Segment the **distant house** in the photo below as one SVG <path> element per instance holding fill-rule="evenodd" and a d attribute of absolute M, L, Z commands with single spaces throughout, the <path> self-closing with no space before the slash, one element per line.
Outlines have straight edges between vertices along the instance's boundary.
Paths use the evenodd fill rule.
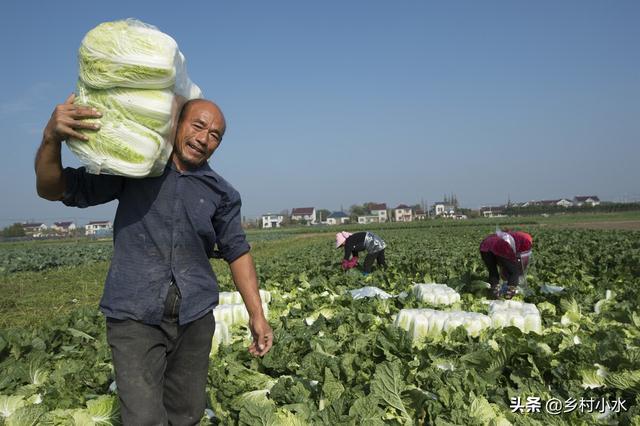
<path fill-rule="evenodd" d="M 468 219 L 467 215 L 461 214 L 458 213 L 453 216 L 453 219 L 460 220 L 464 220 Z"/>
<path fill-rule="evenodd" d="M 427 219 L 427 215 L 425 211 L 421 209 L 417 209 L 414 213 L 414 216 L 413 216 L 415 220 L 425 220 Z"/>
<path fill-rule="evenodd" d="M 314 207 L 304 207 L 302 208 L 294 208 L 291 213 L 291 220 L 298 221 L 304 221 L 308 224 L 316 224 L 316 211 Z"/>
<path fill-rule="evenodd" d="M 67 222 L 54 222 L 54 223 L 51 227 L 51 229 L 61 234 L 69 234 L 76 229 L 76 227 L 75 223 L 70 221 L 65 221 Z"/>
<path fill-rule="evenodd" d="M 273 214 L 265 214 L 267 215 L 262 215 L 262 228 L 279 228 L 284 220 L 284 216 L 283 215 Z"/>
<path fill-rule="evenodd" d="M 42 237 L 44 232 L 49 228 L 43 223 L 35 222 L 33 223 L 23 223 L 22 226 L 26 236 L 30 236 L 36 238 Z"/>
<path fill-rule="evenodd" d="M 583 206 L 584 205 L 596 206 L 600 204 L 600 200 L 599 200 L 598 196 L 575 196 L 573 200 L 573 204 L 579 207 Z"/>
<path fill-rule="evenodd" d="M 409 222 L 413 221 L 413 210 L 408 206 L 404 204 L 399 204 L 394 210 L 394 220 L 397 222 Z"/>
<path fill-rule="evenodd" d="M 349 222 L 349 216 L 343 212 L 339 211 L 338 212 L 334 212 L 330 214 L 327 218 L 326 223 L 329 225 L 339 225 L 344 224 Z"/>
<path fill-rule="evenodd" d="M 107 235 L 112 232 L 112 223 L 109 221 L 90 221 L 85 227 L 85 234 L 89 236 L 98 236 Z"/>
<path fill-rule="evenodd" d="M 378 215 L 367 215 L 363 216 L 358 216 L 358 224 L 380 223 L 380 216 Z"/>
<path fill-rule="evenodd" d="M 484 217 L 502 217 L 506 216 L 504 212 L 505 210 L 505 206 L 483 206 L 480 210 L 480 214 Z"/>
<path fill-rule="evenodd" d="M 569 207 L 573 205 L 574 204 L 570 201 L 566 199 L 554 199 L 550 200 L 542 200 L 536 203 L 538 205 L 550 207 L 560 206 L 563 207 Z"/>
<path fill-rule="evenodd" d="M 454 205 L 446 204 L 443 202 L 438 202 L 433 204 L 433 212 L 434 216 L 439 217 L 445 217 L 449 218 L 455 216 L 455 209 Z"/>
<path fill-rule="evenodd" d="M 372 204 L 369 209 L 370 211 L 370 215 L 372 216 L 376 216 L 378 217 L 378 221 L 379 223 L 386 222 L 388 221 L 387 208 L 387 207 L 386 203 L 380 203 L 378 204 Z"/>

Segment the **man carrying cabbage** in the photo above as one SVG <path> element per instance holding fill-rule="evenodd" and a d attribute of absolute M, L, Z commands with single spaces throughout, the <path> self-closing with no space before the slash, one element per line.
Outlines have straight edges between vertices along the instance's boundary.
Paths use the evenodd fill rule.
<path fill-rule="evenodd" d="M 218 285 L 209 260 L 216 252 L 229 263 L 232 276 L 250 315 L 249 325 L 254 339 L 248 351 L 255 356 L 265 355 L 272 347 L 272 331 L 263 313 L 255 270 L 241 223 L 239 193 L 225 180 L 210 168 L 207 161 L 220 144 L 226 127 L 223 114 L 213 102 L 200 99 L 188 101 L 180 112 L 172 155 L 160 176 L 141 178 L 90 174 L 83 168 L 63 168 L 61 162 L 61 143 L 68 139 L 85 140 L 90 132 L 100 132 L 99 119 L 102 113 L 91 107 L 74 104 L 74 95 L 56 107 L 46 127 L 35 161 L 38 194 L 45 199 L 62 201 L 66 205 L 82 208 L 119 200 L 114 226 L 114 251 L 100 306 L 106 317 L 107 337 L 112 353 L 124 425 L 198 424 L 205 409 L 208 360 L 215 324 L 212 312 L 218 301 Z"/>

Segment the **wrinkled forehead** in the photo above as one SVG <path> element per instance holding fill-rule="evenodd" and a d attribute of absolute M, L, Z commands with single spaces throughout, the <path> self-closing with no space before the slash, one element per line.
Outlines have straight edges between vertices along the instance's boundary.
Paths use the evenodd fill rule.
<path fill-rule="evenodd" d="M 205 100 L 194 100 L 189 102 L 184 106 L 184 110 L 182 114 L 182 119 L 190 121 L 199 120 L 209 126 L 214 125 L 223 132 L 226 128 L 226 122 L 223 114 L 219 107 L 211 101 Z"/>

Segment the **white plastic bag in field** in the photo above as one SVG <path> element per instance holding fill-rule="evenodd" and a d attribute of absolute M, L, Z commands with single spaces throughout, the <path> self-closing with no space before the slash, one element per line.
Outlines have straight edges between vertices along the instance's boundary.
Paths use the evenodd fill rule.
<path fill-rule="evenodd" d="M 351 290 L 350 289 L 350 293 L 353 299 L 359 299 L 366 298 L 379 297 L 382 299 L 386 299 L 390 298 L 394 296 L 376 287 L 371 286 L 367 286 L 359 289 Z"/>

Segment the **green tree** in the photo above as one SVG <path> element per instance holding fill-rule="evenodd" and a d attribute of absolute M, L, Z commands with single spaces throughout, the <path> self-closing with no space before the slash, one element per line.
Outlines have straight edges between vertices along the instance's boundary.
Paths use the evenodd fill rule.
<path fill-rule="evenodd" d="M 319 222 L 326 221 L 327 217 L 331 214 L 330 210 L 326 209 L 319 209 L 317 212 L 317 221 Z"/>
<path fill-rule="evenodd" d="M 352 205 L 349 210 L 350 217 L 351 221 L 357 223 L 357 220 L 358 216 L 362 216 L 368 214 L 368 211 L 365 206 L 357 205 Z"/>
<path fill-rule="evenodd" d="M 18 223 L 14 223 L 13 225 L 6 227 L 1 231 L 3 237 L 21 237 L 25 236 L 25 232 L 23 227 L 22 224 Z"/>

